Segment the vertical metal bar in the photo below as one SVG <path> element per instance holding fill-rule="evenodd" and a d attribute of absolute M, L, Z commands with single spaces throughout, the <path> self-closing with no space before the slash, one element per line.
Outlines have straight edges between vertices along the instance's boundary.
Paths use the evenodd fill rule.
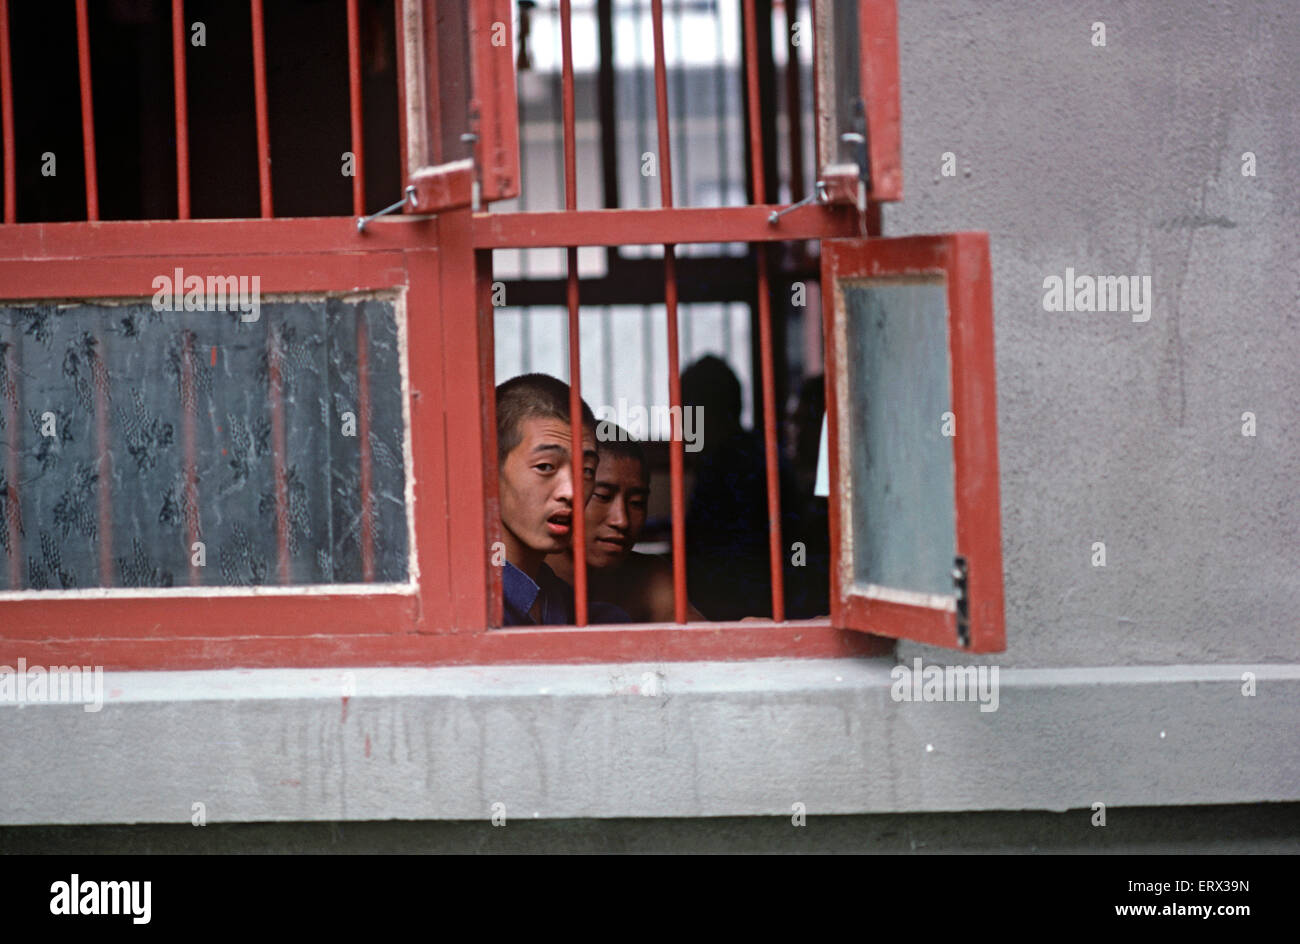
<path fill-rule="evenodd" d="M 265 62 L 265 49 L 263 0 L 251 0 L 252 33 L 255 101 L 258 150 L 258 163 L 261 216 L 266 219 L 273 216 L 269 140 L 269 130 Z"/>
<path fill-rule="evenodd" d="M 88 221 L 98 221 L 99 214 L 94 132 L 92 84 L 86 0 L 76 0 L 76 11 L 81 107 L 83 135 L 83 149 L 85 169 L 85 184 Z"/>
<path fill-rule="evenodd" d="M 351 136 L 353 160 L 353 177 L 352 182 L 354 215 L 361 216 L 365 214 L 364 185 L 362 89 L 361 76 L 360 35 L 358 0 L 348 0 L 347 8 L 349 69 Z"/>
<path fill-rule="evenodd" d="M 575 620 L 577 626 L 586 626 L 588 613 L 585 549 L 585 480 L 583 474 L 583 419 L 581 408 L 580 319 L 577 248 L 571 245 L 567 250 L 567 295 L 570 389 L 571 467 L 573 495 L 572 541 L 574 565 Z M 562 68 L 563 150 L 565 207 L 569 211 L 576 210 L 576 125 L 570 0 L 560 0 Z"/>
<path fill-rule="evenodd" d="M 190 195 L 186 54 L 184 11 L 184 0 L 172 0 L 173 73 L 177 150 L 177 176 L 178 218 L 185 221 L 191 217 Z"/>
<path fill-rule="evenodd" d="M 0 0 L 0 124 L 2 128 L 4 155 L 3 164 L 4 223 L 16 223 L 16 202 L 15 139 L 13 121 L 12 82 L 10 52 L 8 0 Z"/>
<path fill-rule="evenodd" d="M 772 614 L 775 621 L 784 621 L 783 561 L 777 449 L 773 351 L 767 252 L 766 244 L 758 243 L 756 249 L 758 314 L 759 318 L 765 456 L 769 521 L 769 544 L 772 593 Z M 759 97 L 757 23 L 754 0 L 744 0 L 744 36 L 746 52 L 746 77 L 753 190 L 752 203 L 763 204 L 766 191 L 762 145 L 762 120 Z"/>
<path fill-rule="evenodd" d="M 358 309 L 356 332 L 358 387 L 358 431 L 360 439 L 360 480 L 359 484 L 361 512 L 360 544 L 363 582 L 374 582 L 374 526 L 372 466 L 372 457 L 370 439 L 370 398 L 368 332 L 363 308 Z"/>
<path fill-rule="evenodd" d="M 687 619 L 687 599 L 685 557 L 685 505 L 683 488 L 684 460 L 681 431 L 675 424 L 669 445 L 672 528 L 672 557 L 674 588 L 674 617 L 676 622 L 685 623 Z M 663 27 L 663 0 L 652 0 L 652 9 L 656 110 L 658 139 L 661 206 L 666 209 L 672 206 L 671 155 Z M 681 388 L 679 354 L 675 249 L 674 244 L 664 244 L 664 282 L 668 340 L 668 359 L 670 415 L 681 418 Z"/>
<path fill-rule="evenodd" d="M 587 625 L 587 573 L 585 557 L 585 485 L 583 457 L 583 417 L 581 411 L 581 377 L 578 269 L 578 251 L 576 247 L 567 247 L 567 293 L 569 352 L 571 440 L 571 469 L 573 477 L 573 530 L 572 534 L 574 565 L 575 625 L 582 626 Z M 564 5 L 568 6 L 568 0 L 562 0 Z"/>

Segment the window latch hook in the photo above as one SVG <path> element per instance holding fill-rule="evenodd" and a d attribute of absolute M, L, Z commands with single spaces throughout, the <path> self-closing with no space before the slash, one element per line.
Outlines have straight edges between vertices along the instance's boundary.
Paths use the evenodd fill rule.
<path fill-rule="evenodd" d="M 816 192 L 780 210 L 774 211 L 769 214 L 768 221 L 769 225 L 776 225 L 780 217 L 798 208 L 814 203 L 822 201 L 824 198 L 820 189 L 820 181 L 819 183 L 819 190 Z"/>
<path fill-rule="evenodd" d="M 411 185 L 406 187 L 402 199 L 387 207 L 367 216 L 357 218 L 357 229 L 359 233 L 363 233 L 370 222 L 381 216 L 394 213 L 409 203 L 413 207 L 416 203 L 416 188 Z"/>

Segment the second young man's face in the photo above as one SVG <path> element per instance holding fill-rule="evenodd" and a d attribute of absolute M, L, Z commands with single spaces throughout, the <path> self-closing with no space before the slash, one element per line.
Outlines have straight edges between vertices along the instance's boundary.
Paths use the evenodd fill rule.
<path fill-rule="evenodd" d="M 568 422 L 534 416 L 520 423 L 520 441 L 506 457 L 499 472 L 501 516 L 506 538 L 542 555 L 566 550 L 571 544 L 574 502 L 574 479 L 570 457 L 571 430 Z M 585 429 L 581 467 L 583 481 L 581 502 L 585 503 L 593 490 L 597 460 L 594 437 Z"/>
<path fill-rule="evenodd" d="M 593 492 L 587 504 L 585 517 L 588 566 L 601 569 L 619 566 L 631 551 L 645 525 L 649 488 L 643 476 L 640 462 L 630 457 L 603 453 L 600 459 Z"/>

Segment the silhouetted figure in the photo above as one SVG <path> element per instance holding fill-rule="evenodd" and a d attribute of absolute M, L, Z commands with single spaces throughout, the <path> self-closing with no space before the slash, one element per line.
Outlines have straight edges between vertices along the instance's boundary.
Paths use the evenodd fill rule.
<path fill-rule="evenodd" d="M 772 615 L 766 477 L 763 439 L 760 433 L 744 429 L 741 423 L 741 387 L 734 373 L 723 360 L 710 354 L 693 363 L 681 376 L 683 407 L 703 409 L 703 432 L 700 452 L 684 454 L 694 469 L 695 479 L 688 506 L 686 525 L 686 556 L 689 600 L 710 620 L 727 620 Z M 797 504 L 787 469 L 782 474 L 783 547 L 781 556 L 787 584 L 787 617 L 803 616 L 802 583 L 791 562 L 790 542 L 798 539 Z"/>

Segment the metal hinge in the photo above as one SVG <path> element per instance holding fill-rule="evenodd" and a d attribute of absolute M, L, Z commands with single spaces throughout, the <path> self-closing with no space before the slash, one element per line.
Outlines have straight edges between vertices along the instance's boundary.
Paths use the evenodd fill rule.
<path fill-rule="evenodd" d="M 964 647 L 970 647 L 969 603 L 968 584 L 968 564 L 965 557 L 959 555 L 954 558 L 954 566 L 952 572 L 956 602 L 957 632 L 960 645 Z"/>

